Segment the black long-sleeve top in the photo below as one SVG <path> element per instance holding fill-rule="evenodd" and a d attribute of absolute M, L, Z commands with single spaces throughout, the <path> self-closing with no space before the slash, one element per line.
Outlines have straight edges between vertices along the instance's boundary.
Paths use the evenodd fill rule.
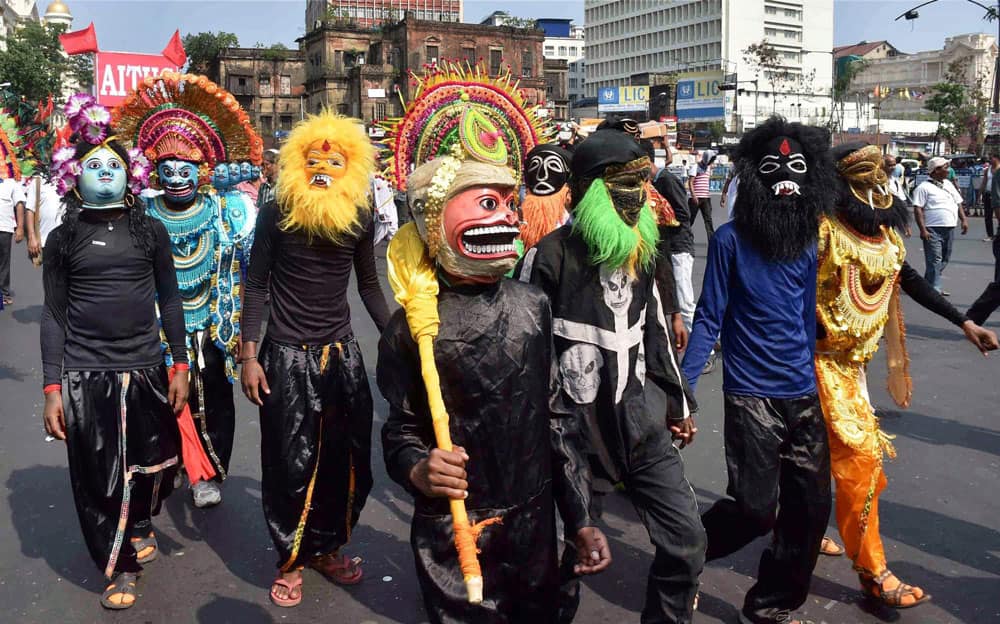
<path fill-rule="evenodd" d="M 41 343 L 44 385 L 59 383 L 63 370 L 126 371 L 152 367 L 163 362 L 156 306 L 160 309 L 163 330 L 177 362 L 187 363 L 183 312 L 168 235 L 162 223 L 150 218 L 154 239 L 154 247 L 151 255 L 135 244 L 129 230 L 127 217 L 108 224 L 83 211 L 79 217 L 68 259 L 60 254 L 62 240 L 68 233 L 66 225 L 58 226 L 48 237 L 43 253 L 44 263 L 43 277 L 45 302 L 41 323 Z"/>
<path fill-rule="evenodd" d="M 333 242 L 315 237 L 311 239 L 304 233 L 284 230 L 279 226 L 281 218 L 279 205 L 272 201 L 259 211 L 244 297 L 242 328 L 243 340 L 250 342 L 259 342 L 266 295 L 270 292 L 270 314 L 267 333 L 271 339 L 281 343 L 315 345 L 330 344 L 351 335 L 350 310 L 346 294 L 352 265 L 356 273 L 358 291 L 369 314 L 381 333 L 389 320 L 389 311 L 378 280 L 374 256 L 374 222 L 369 212 L 361 211 L 359 233 L 344 235 L 340 241 Z"/>
<path fill-rule="evenodd" d="M 560 388 L 553 350 L 552 318 L 547 297 L 536 287 L 506 279 L 492 285 L 452 286 L 442 283 L 438 306 L 441 325 L 433 347 L 454 444 L 464 447 L 471 459 L 466 466 L 469 486 L 468 510 L 510 510 L 529 503 L 550 488 L 570 535 L 590 524 L 590 473 L 582 453 L 578 421 L 572 414 L 552 412 Z M 409 481 L 410 470 L 436 447 L 416 343 L 411 336 L 402 309 L 393 316 L 380 341 L 377 374 L 378 387 L 390 405 L 390 413 L 382 432 L 384 458 L 389 475 L 415 497 L 416 513 L 445 517 L 449 514 L 448 500 L 426 498 Z"/>
<path fill-rule="evenodd" d="M 694 254 L 694 237 L 690 226 L 691 222 L 690 210 L 686 191 L 679 179 L 668 171 L 662 170 L 653 182 L 655 188 L 671 205 L 680 225 L 661 229 L 661 233 L 666 235 L 670 242 L 671 253 L 685 253 Z"/>
<path fill-rule="evenodd" d="M 899 281 L 901 289 L 923 307 L 956 325 L 961 326 L 968 318 L 949 302 L 914 269 L 905 260 L 899 275 Z"/>

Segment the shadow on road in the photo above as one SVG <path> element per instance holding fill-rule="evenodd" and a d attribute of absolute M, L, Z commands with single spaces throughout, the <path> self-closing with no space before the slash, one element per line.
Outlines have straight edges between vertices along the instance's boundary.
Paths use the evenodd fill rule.
<path fill-rule="evenodd" d="M 881 422 L 888 433 L 908 437 L 932 445 L 949 445 L 978 451 L 1000 457 L 1000 431 L 963 423 L 953 419 L 935 417 L 909 411 L 885 410 L 885 414 L 888 418 Z"/>
<path fill-rule="evenodd" d="M 12 471 L 6 482 L 11 519 L 19 540 L 22 554 L 30 559 L 43 559 L 58 576 L 90 591 L 95 591 L 102 587 L 102 575 L 88 555 L 81 536 L 67 469 L 63 467 L 38 465 Z"/>
<path fill-rule="evenodd" d="M 224 597 L 216 597 L 210 602 L 199 608 L 196 614 L 196 621 L 200 624 L 269 624 L 275 622 L 273 618 L 262 605 L 232 598 Z"/>
<path fill-rule="evenodd" d="M 13 319 L 22 324 L 36 324 L 40 323 L 43 307 L 44 306 L 36 304 L 15 310 L 12 314 Z"/>
<path fill-rule="evenodd" d="M 10 380 L 20 382 L 26 379 L 27 375 L 19 369 L 7 363 L 0 363 L 0 380 Z"/>

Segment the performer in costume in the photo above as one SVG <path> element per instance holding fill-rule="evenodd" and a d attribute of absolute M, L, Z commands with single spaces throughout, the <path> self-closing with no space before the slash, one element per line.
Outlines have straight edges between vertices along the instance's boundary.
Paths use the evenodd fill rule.
<path fill-rule="evenodd" d="M 698 515 L 697 502 L 685 477 L 680 452 L 671 444 L 671 432 L 686 445 L 695 433 L 692 415 L 695 405 L 672 350 L 661 300 L 653 275 L 658 237 L 657 225 L 645 192 L 651 162 L 635 139 L 617 130 L 598 130 L 576 147 L 571 162 L 571 224 L 561 227 L 526 252 L 519 271 L 520 279 L 540 286 L 551 301 L 555 339 L 554 363 L 558 366 L 562 389 L 561 398 L 584 427 L 594 475 L 615 483 L 621 482 L 643 520 L 656 551 L 648 577 L 643 623 L 690 622 L 704 557 L 705 537 Z M 667 394 L 667 416 L 650 414 L 643 392 L 647 376 Z M 559 622 L 571 622 L 579 600 L 579 585 L 569 582 Z"/>
<path fill-rule="evenodd" d="M 158 77 L 148 77 L 114 112 L 114 126 L 119 134 L 130 138 L 138 149 L 157 166 L 153 185 L 164 193 L 146 199 L 148 214 L 164 223 L 169 234 L 184 306 L 187 356 L 193 367 L 190 409 L 198 428 L 198 441 L 212 465 L 205 471 L 185 462 L 195 507 L 209 507 L 222 502 L 220 484 L 228 473 L 235 431 L 234 383 L 240 331 L 242 274 L 246 271 L 256 217 L 256 206 L 234 186 L 242 180 L 240 161 L 261 162 L 262 141 L 250 125 L 249 118 L 232 96 L 203 76 L 165 72 Z M 178 355 L 164 343 L 168 365 Z M 227 172 L 225 184 L 218 178 Z M 245 164 L 248 177 L 251 164 Z"/>
<path fill-rule="evenodd" d="M 52 176 L 68 207 L 63 223 L 49 235 L 43 254 L 45 305 L 40 326 L 45 398 L 44 416 L 46 432 L 66 442 L 74 498 L 81 526 L 91 556 L 109 582 L 100 603 L 110 609 L 125 609 L 135 604 L 137 573 L 159 554 L 150 520 L 171 490 L 180 447 L 176 416 L 186 401 L 188 388 L 183 316 L 167 231 L 162 224 L 146 215 L 136 197 L 149 173 L 149 165 L 139 151 L 128 152 L 108 131 L 109 113 L 88 95 L 76 95 L 69 99 L 65 112 L 78 137 L 75 146 L 61 148 L 54 154 Z M 161 352 L 157 305 L 167 339 L 177 354 L 173 367 L 177 373 L 169 383 Z"/>
<path fill-rule="evenodd" d="M 555 502 L 575 545 L 574 556 L 579 574 L 597 572 L 610 564 L 605 537 L 589 521 L 589 471 L 578 449 L 578 426 L 571 414 L 553 414 L 550 404 L 559 391 L 553 363 L 551 317 L 547 299 L 539 289 L 502 277 L 517 262 L 516 174 L 506 166 L 512 152 L 521 152 L 535 140 L 536 117 L 518 103 L 518 95 L 503 78 L 493 79 L 449 67 L 424 78 L 407 114 L 393 131 L 395 156 L 403 172 L 413 158 L 434 158 L 395 183 L 405 190 L 415 222 L 404 226 L 389 245 L 390 280 L 404 309 L 394 315 L 381 339 L 378 367 L 378 385 L 391 407 L 382 435 L 388 474 L 416 498 L 410 536 L 426 610 L 431 622 L 553 622 L 557 614 L 559 580 Z M 446 448 L 436 439 L 431 392 L 439 389 L 451 420 L 444 425 L 457 447 Z M 462 589 L 463 572 L 469 581 L 465 556 L 475 559 L 477 548 L 483 585 Z M 437 154 L 408 150 L 425 137 L 442 137 Z M 446 498 L 465 500 L 468 522 L 452 516 Z M 422 370 L 432 357 L 440 382 L 426 388 Z M 417 344 L 425 334 L 435 336 L 426 357 Z M 432 123 L 416 124 L 414 112 L 427 110 Z M 464 532 L 473 540 L 462 545 L 472 553 L 455 552 Z"/>
<path fill-rule="evenodd" d="M 351 584 L 361 581 L 360 559 L 347 559 L 339 550 L 348 541 L 371 489 L 370 448 L 373 405 L 360 347 L 353 335 L 346 291 L 353 265 L 361 298 L 380 333 L 390 316 L 376 274 L 373 245 L 374 225 L 369 199 L 369 180 L 374 171 L 375 152 L 360 121 L 326 112 L 299 123 L 281 150 L 276 201 L 264 206 L 259 213 L 247 282 L 243 320 L 242 383 L 245 394 L 261 408 L 262 502 L 267 523 L 279 557 L 279 574 L 270 591 L 271 600 L 281 606 L 294 606 L 302 601 L 302 566 L 309 564 L 336 583 Z M 266 335 L 258 350 L 266 294 L 270 293 L 270 312 Z"/>
<path fill-rule="evenodd" d="M 694 387 L 721 331 L 724 363 L 725 439 L 730 497 L 716 502 L 702 517 L 708 537 L 708 561 L 726 556 L 773 530 L 773 540 L 761 558 L 756 584 L 748 591 L 740 615 L 741 623 L 795 622 L 789 613 L 805 601 L 831 506 L 829 449 L 812 366 L 816 334 L 816 240 L 820 215 L 827 212 L 833 179 L 826 131 L 773 117 L 743 137 L 737 151 L 740 185 L 733 221 L 718 228 L 710 242 L 704 283 L 682 369 Z"/>
<path fill-rule="evenodd" d="M 556 144 L 541 144 L 534 147 L 526 154 L 524 175 L 525 193 L 521 208 L 523 223 L 521 229 L 521 236 L 525 249 L 531 248 L 546 235 L 566 223 L 569 218 L 569 182 L 570 153 Z"/>
<path fill-rule="evenodd" d="M 911 391 L 899 289 L 925 307 L 962 328 L 967 338 L 984 353 L 997 347 L 996 334 L 981 328 L 958 311 L 905 261 L 905 246 L 899 233 L 907 222 L 906 206 L 890 193 L 879 147 L 854 142 L 833 149 L 841 184 L 835 215 L 821 218 L 818 247 L 817 315 L 819 327 L 815 360 L 817 385 L 828 429 L 833 476 L 836 482 L 836 518 L 847 554 L 853 561 L 865 594 L 892 608 L 912 607 L 931 598 L 923 589 L 902 582 L 888 569 L 879 530 L 878 499 L 887 482 L 883 469 L 883 456 L 896 456 L 890 437 L 882 431 L 868 396 L 866 369 L 884 335 L 887 345 L 890 393 L 900 407 L 909 406 Z"/>

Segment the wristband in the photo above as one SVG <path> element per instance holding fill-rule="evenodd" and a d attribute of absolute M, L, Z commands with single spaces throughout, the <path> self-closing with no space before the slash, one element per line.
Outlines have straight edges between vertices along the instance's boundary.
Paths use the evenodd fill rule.
<path fill-rule="evenodd" d="M 188 363 L 175 363 L 172 367 L 175 372 L 180 372 L 187 371 L 191 368 Z"/>
<path fill-rule="evenodd" d="M 252 356 L 248 356 L 240 359 L 240 363 L 243 363 L 252 360 L 256 360 L 258 356 L 254 355 Z"/>
<path fill-rule="evenodd" d="M 61 392 L 61 384 L 55 383 L 57 384 L 51 384 L 44 386 L 43 391 L 44 394 L 47 395 L 54 392 Z"/>

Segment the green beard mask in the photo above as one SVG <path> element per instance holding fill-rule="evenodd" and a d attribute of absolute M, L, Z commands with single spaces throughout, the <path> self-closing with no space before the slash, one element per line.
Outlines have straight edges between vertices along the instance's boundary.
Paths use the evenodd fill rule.
<path fill-rule="evenodd" d="M 586 193 L 573 210 L 573 230 L 578 231 L 588 246 L 591 262 L 596 265 L 605 264 L 613 268 L 625 267 L 632 274 L 636 268 L 649 269 L 655 257 L 659 234 L 655 219 L 647 200 L 640 208 L 636 225 L 631 227 L 623 221 L 617 210 L 604 180 L 599 178 L 592 181 Z"/>

